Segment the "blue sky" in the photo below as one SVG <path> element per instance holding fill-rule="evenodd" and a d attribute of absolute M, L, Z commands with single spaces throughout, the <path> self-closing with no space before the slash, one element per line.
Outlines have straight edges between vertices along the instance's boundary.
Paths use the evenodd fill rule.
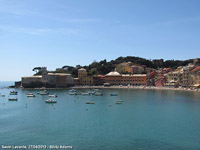
<path fill-rule="evenodd" d="M 36 66 L 47 66 L 50 71 L 65 65 L 70 65 L 74 66 L 78 64 L 83 65 L 87 65 L 95 60 L 98 61 L 105 59 L 109 60 L 114 59 L 120 56 L 137 56 L 152 59 L 162 58 L 167 59 L 187 59 L 200 57 L 200 0 L 97 0 L 5 0 L 0 0 L 0 71 L 0 81 L 20 80 L 21 76 L 33 75 L 32 69 Z"/>

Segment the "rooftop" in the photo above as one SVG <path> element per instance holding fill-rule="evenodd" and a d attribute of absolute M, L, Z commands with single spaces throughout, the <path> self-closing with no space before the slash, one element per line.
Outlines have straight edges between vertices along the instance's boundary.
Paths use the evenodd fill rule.
<path fill-rule="evenodd" d="M 199 71 L 200 70 L 200 66 L 199 66 L 195 68 L 191 71 L 194 72 Z"/>
<path fill-rule="evenodd" d="M 112 71 L 114 72 L 109 72 L 111 73 L 106 74 L 106 76 L 122 76 L 116 71 Z"/>
<path fill-rule="evenodd" d="M 62 73 L 48 73 L 48 75 L 52 75 L 63 76 L 68 76 L 72 74 Z"/>
<path fill-rule="evenodd" d="M 77 70 L 83 71 L 86 71 L 86 69 L 82 68 Z"/>
<path fill-rule="evenodd" d="M 41 78 L 43 77 L 39 75 L 37 76 L 27 76 L 21 78 Z"/>
<path fill-rule="evenodd" d="M 147 75 L 145 74 L 132 74 L 134 75 L 126 74 L 121 75 L 124 76 L 130 76 L 141 77 L 145 77 Z"/>

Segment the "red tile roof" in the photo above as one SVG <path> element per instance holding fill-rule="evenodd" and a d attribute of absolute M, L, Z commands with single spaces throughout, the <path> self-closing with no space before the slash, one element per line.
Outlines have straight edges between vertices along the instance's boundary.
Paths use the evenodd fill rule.
<path fill-rule="evenodd" d="M 200 70 L 200 66 L 199 66 L 195 68 L 191 71 L 194 72 L 199 71 Z"/>

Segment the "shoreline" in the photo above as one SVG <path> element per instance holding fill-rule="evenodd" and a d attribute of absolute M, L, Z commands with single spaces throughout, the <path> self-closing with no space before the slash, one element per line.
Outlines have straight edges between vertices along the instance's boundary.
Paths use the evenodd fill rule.
<path fill-rule="evenodd" d="M 69 88 L 72 89 L 84 89 L 88 88 L 89 89 L 93 88 L 106 89 L 138 89 L 143 90 L 141 89 L 150 90 L 166 90 L 181 91 L 196 92 L 200 92 L 200 89 L 196 89 L 184 88 L 178 88 L 166 87 L 162 87 L 146 86 L 112 86 L 108 87 L 100 86 L 76 86 Z"/>
<path fill-rule="evenodd" d="M 163 87 L 147 86 L 108 86 L 110 87 L 104 86 L 72 86 L 74 87 L 62 88 L 18 88 L 16 89 L 29 90 L 60 90 L 77 89 L 95 89 L 93 88 L 98 89 L 137 89 L 144 90 L 142 89 L 147 90 L 164 90 L 181 91 L 194 92 L 198 92 L 199 94 L 200 90 L 200 89 L 196 89 L 184 88 L 179 88 L 167 87 Z"/>

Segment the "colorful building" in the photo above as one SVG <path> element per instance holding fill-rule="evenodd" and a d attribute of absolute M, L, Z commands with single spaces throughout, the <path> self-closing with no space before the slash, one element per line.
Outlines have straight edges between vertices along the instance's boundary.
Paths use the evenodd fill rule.
<path fill-rule="evenodd" d="M 130 73 L 133 74 L 140 74 L 144 72 L 144 67 L 139 65 L 133 65 L 130 67 L 131 69 Z"/>
<path fill-rule="evenodd" d="M 131 73 L 131 65 L 133 65 L 133 63 L 131 62 L 125 62 L 118 64 L 116 67 L 116 71 L 119 73 Z"/>
<path fill-rule="evenodd" d="M 158 87 L 164 87 L 165 85 L 166 79 L 163 74 L 161 74 L 157 75 L 157 78 L 155 80 L 155 86 Z"/>
<path fill-rule="evenodd" d="M 121 83 L 121 78 L 122 78 L 121 74 L 120 74 L 116 71 L 112 71 L 114 72 L 111 72 L 105 75 L 105 83 L 109 83 L 111 85 L 120 85 Z"/>
<path fill-rule="evenodd" d="M 93 76 L 93 81 L 94 85 L 103 85 L 105 82 L 105 76 L 101 75 L 95 75 L 97 76 Z"/>
<path fill-rule="evenodd" d="M 87 70 L 83 68 L 82 68 L 78 70 L 78 84 L 81 85 L 93 85 L 93 76 L 87 76 Z"/>
<path fill-rule="evenodd" d="M 142 85 L 146 85 L 147 83 L 147 75 L 145 74 L 136 74 L 132 75 L 128 74 L 123 74 L 121 78 L 121 84 L 124 85 L 136 85 L 137 86 Z"/>
<path fill-rule="evenodd" d="M 200 66 L 197 66 L 199 67 L 195 67 L 191 72 L 192 84 L 191 86 L 196 87 L 200 87 Z"/>

